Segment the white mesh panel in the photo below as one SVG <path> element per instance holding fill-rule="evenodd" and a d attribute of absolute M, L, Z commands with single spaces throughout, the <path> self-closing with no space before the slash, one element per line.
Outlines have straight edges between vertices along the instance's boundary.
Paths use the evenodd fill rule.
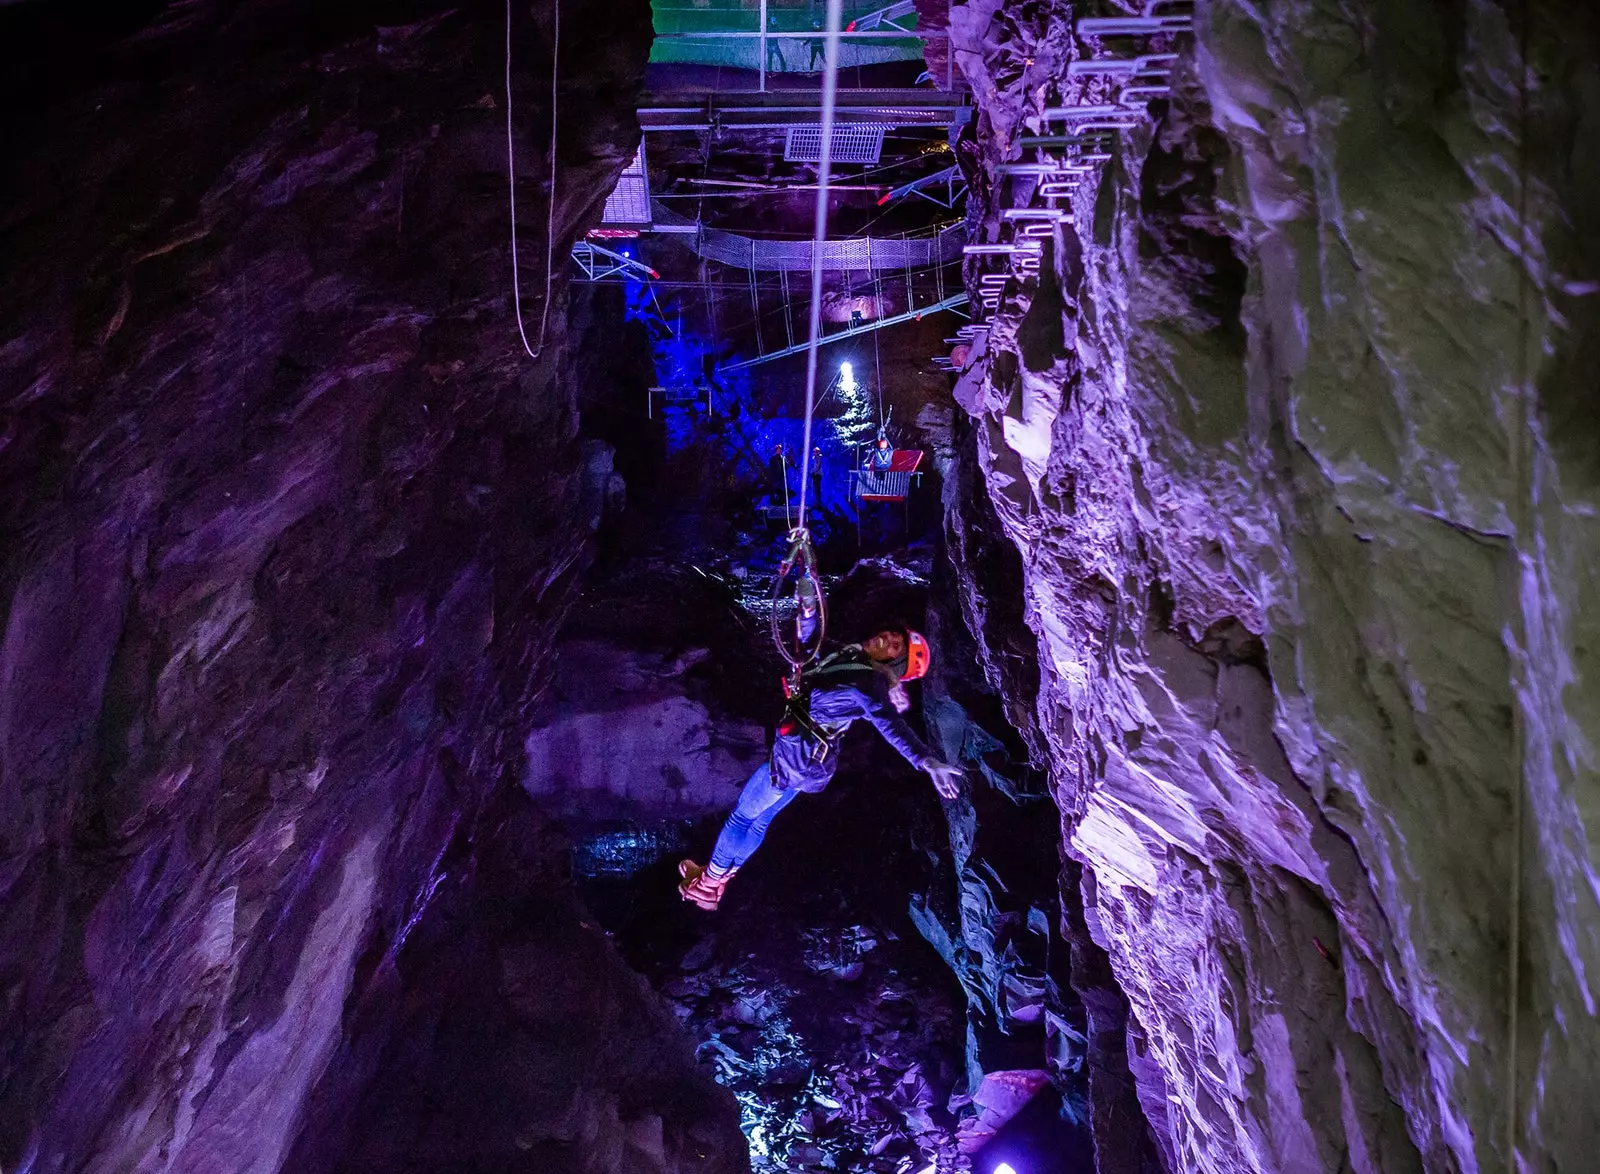
<path fill-rule="evenodd" d="M 835 124 L 832 130 L 831 158 L 834 163 L 877 163 L 880 158 L 885 130 L 882 124 L 860 123 Z M 795 126 L 787 131 L 785 160 L 797 162 L 821 162 L 821 126 Z"/>
<path fill-rule="evenodd" d="M 642 142 L 632 161 L 619 177 L 616 185 L 606 203 L 602 219 L 605 224 L 647 224 L 651 222 L 651 214 L 648 184 Z"/>

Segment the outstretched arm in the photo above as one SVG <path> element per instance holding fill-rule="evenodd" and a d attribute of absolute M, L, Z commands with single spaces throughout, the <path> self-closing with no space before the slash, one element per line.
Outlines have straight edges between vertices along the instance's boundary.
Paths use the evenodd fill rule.
<path fill-rule="evenodd" d="M 947 764 L 938 758 L 896 710 L 885 687 L 862 693 L 864 701 L 864 715 L 888 742 L 912 765 L 930 775 L 936 790 L 943 798 L 953 799 L 959 796 L 959 786 L 963 773 L 960 767 Z"/>

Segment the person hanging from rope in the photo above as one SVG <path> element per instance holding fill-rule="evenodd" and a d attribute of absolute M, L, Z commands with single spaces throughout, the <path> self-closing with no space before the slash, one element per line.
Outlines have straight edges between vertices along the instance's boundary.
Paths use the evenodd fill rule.
<path fill-rule="evenodd" d="M 894 450 L 887 436 L 886 432 L 880 429 L 874 447 L 869 454 L 864 466 L 870 471 L 877 472 L 887 472 L 892 469 L 894 460 Z"/>
<path fill-rule="evenodd" d="M 834 776 L 845 731 L 858 719 L 866 719 L 910 764 L 929 775 L 940 797 L 957 798 L 963 770 L 940 760 L 902 717 L 910 705 L 904 684 L 925 675 L 931 663 L 930 647 L 921 633 L 889 625 L 861 643 L 844 646 L 801 674 L 797 683 L 785 685 L 788 701 L 776 732 L 770 757 L 753 771 L 720 834 L 706 867 L 687 859 L 679 865 L 681 896 L 703 909 L 716 910 L 731 878 L 759 847 L 773 819 L 801 793 L 823 791 Z M 800 600 L 803 628 L 808 600 L 803 592 Z"/>
<path fill-rule="evenodd" d="M 825 603 L 806 527 L 808 471 L 802 468 L 800 500 L 791 539 L 793 546 L 774 587 L 774 603 L 786 578 L 798 567 L 805 584 L 799 591 L 798 647 L 779 640 L 779 648 L 795 672 L 784 684 L 789 703 L 775 738 L 771 757 L 751 775 L 706 867 L 688 859 L 679 864 L 682 897 L 706 909 L 716 909 L 730 878 L 759 845 L 774 816 L 801 791 L 821 791 L 832 779 L 843 733 L 856 719 L 865 718 L 909 761 L 932 777 L 936 790 L 948 799 L 958 796 L 961 771 L 934 756 L 901 716 L 909 706 L 903 683 L 925 675 L 931 659 L 926 639 L 905 628 L 885 628 L 861 644 L 848 646 L 812 665 L 825 628 Z M 822 302 L 822 247 L 826 238 L 842 0 L 828 0 L 820 131 L 821 146 L 814 220 L 802 455 L 810 460 Z M 773 614 L 774 636 L 780 634 L 776 609 Z"/>

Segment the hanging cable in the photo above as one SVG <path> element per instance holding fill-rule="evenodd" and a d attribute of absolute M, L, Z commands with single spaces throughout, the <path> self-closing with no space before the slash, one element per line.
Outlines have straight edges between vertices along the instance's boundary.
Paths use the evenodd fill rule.
<path fill-rule="evenodd" d="M 819 347 L 821 334 L 822 260 L 827 234 L 832 137 L 836 100 L 842 0 L 828 0 L 826 11 L 826 35 L 820 133 L 820 154 L 811 263 L 811 297 L 809 310 L 802 471 L 797 519 L 789 535 L 790 549 L 775 578 L 772 594 L 771 626 L 774 642 L 797 678 L 802 667 L 816 659 L 826 635 L 826 603 L 815 555 L 806 526 Z M 784 639 L 778 604 L 787 579 L 794 573 L 799 604 L 793 643 Z"/>
<path fill-rule="evenodd" d="M 878 331 L 873 330 L 875 366 L 875 384 L 877 396 L 877 414 L 880 428 L 886 428 L 887 423 L 884 418 L 883 411 L 883 386 Z M 881 318 L 882 312 L 881 294 L 878 300 L 878 312 Z"/>
<path fill-rule="evenodd" d="M 781 451 L 779 457 L 782 474 L 786 523 L 787 528 L 791 533 L 794 528 L 794 519 L 791 507 L 787 473 L 787 462 L 786 457 Z"/>
<path fill-rule="evenodd" d="M 521 308 L 516 203 L 516 179 L 514 155 L 512 77 L 512 0 L 506 0 L 505 93 L 511 240 L 515 313 L 521 342 L 529 357 L 537 359 L 544 346 L 553 281 L 554 232 L 557 172 L 556 151 L 557 141 L 560 26 L 559 0 L 555 0 L 552 46 L 550 157 L 550 178 L 545 275 L 545 289 L 537 347 L 529 345 Z"/>
<path fill-rule="evenodd" d="M 549 142 L 550 168 L 547 220 L 545 271 L 545 293 L 542 307 L 538 346 L 535 351 L 536 355 L 541 352 L 545 343 L 553 280 L 554 236 L 558 173 L 557 168 L 557 153 L 559 85 L 560 15 L 560 0 L 552 0 L 553 15 L 550 106 L 551 118 Z"/>
<path fill-rule="evenodd" d="M 516 209 L 516 185 L 512 115 L 511 64 L 512 34 L 512 13 L 511 0 L 506 1 L 506 36 L 505 59 L 506 121 L 510 199 L 511 247 L 513 275 L 514 303 L 519 335 L 526 352 L 531 359 L 537 357 L 528 341 L 523 321 L 520 297 L 520 281 L 518 256 Z"/>
<path fill-rule="evenodd" d="M 806 376 L 806 412 L 804 421 L 802 478 L 796 533 L 804 533 L 808 500 L 809 465 L 812 442 L 812 422 L 821 328 L 820 318 L 823 274 L 822 256 L 826 240 L 831 172 L 831 141 L 835 114 L 840 31 L 842 20 L 842 0 L 828 0 L 826 11 L 826 36 L 820 134 L 820 155 L 811 264 L 811 289 Z"/>

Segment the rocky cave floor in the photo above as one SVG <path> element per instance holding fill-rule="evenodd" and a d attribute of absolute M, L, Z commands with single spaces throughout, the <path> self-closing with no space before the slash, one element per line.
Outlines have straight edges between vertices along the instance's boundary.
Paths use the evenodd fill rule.
<path fill-rule="evenodd" d="M 697 1043 L 697 1058 L 737 1097 L 756 1172 L 807 1169 L 892 1172 L 959 1169 L 956 1111 L 962 1104 L 964 1001 L 958 984 L 906 915 L 907 881 L 929 870 L 911 838 L 930 821 L 932 801 L 913 792 L 914 780 L 866 777 L 856 770 L 826 795 L 800 801 L 774 829 L 760 855 L 742 872 L 715 916 L 682 904 L 675 893 L 674 853 L 627 878 L 595 876 L 579 889 L 628 961 L 667 999 Z M 715 828 L 703 825 L 686 837 L 697 849 L 713 836 Z"/>

